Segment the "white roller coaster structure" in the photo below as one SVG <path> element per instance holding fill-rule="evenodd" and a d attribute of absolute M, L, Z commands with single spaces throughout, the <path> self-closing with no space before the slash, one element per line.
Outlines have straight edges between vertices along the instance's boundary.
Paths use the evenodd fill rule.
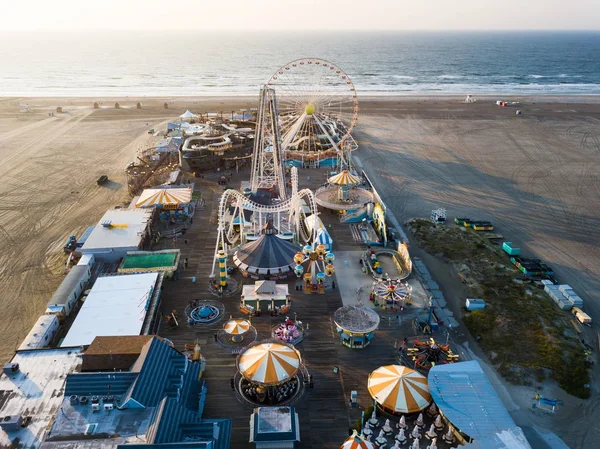
<path fill-rule="evenodd" d="M 313 192 L 309 189 L 298 190 L 297 183 L 297 170 L 294 166 L 292 170 L 292 194 L 287 200 L 274 204 L 264 205 L 254 202 L 238 191 L 230 189 L 224 192 L 219 203 L 218 214 L 218 234 L 211 276 L 215 275 L 216 255 L 221 247 L 228 255 L 231 248 L 247 242 L 249 235 L 257 235 L 268 220 L 272 219 L 274 227 L 278 229 L 281 236 L 291 232 L 296 242 L 309 243 L 314 242 L 316 229 L 310 231 L 306 228 L 304 219 L 309 215 L 318 213 L 316 200 Z M 252 213 L 251 221 L 246 221 L 246 211 Z M 305 209 L 304 204 L 309 208 Z M 251 229 L 246 229 L 247 225 Z"/>

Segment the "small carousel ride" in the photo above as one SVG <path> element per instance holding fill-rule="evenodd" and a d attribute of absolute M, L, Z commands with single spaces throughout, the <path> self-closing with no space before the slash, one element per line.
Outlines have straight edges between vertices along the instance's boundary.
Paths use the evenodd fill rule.
<path fill-rule="evenodd" d="M 374 336 L 375 331 L 378 327 L 380 322 L 380 316 L 375 310 L 361 305 L 347 305 L 338 309 L 334 314 L 334 320 L 342 345 L 352 348 L 363 348 L 369 345 Z"/>
<path fill-rule="evenodd" d="M 294 272 L 298 278 L 302 278 L 304 281 L 303 289 L 305 294 L 316 293 L 325 294 L 325 278 L 333 275 L 335 271 L 334 264 L 335 257 L 333 253 L 326 251 L 325 246 L 320 244 L 315 247 L 308 245 L 304 247 L 302 252 L 296 253 L 294 257 L 295 267 Z"/>
<path fill-rule="evenodd" d="M 440 364 L 447 364 L 457 362 L 460 356 L 453 352 L 449 344 L 441 344 L 432 338 L 425 340 L 414 339 L 412 347 L 404 348 L 401 352 L 401 356 L 404 362 L 408 365 L 414 366 L 417 370 L 428 372 L 434 366 Z"/>
<path fill-rule="evenodd" d="M 232 341 L 237 342 L 241 342 L 244 338 L 244 334 L 250 330 L 251 326 L 250 322 L 244 319 L 231 319 L 224 324 L 224 331 L 226 334 L 231 336 Z"/>
<path fill-rule="evenodd" d="M 272 406 L 289 403 L 298 396 L 302 389 L 304 375 L 302 373 L 302 359 L 299 351 L 291 344 L 279 341 L 266 341 L 252 344 L 241 351 L 237 358 L 237 364 L 239 379 L 236 383 L 239 392 L 245 400 L 253 404 Z"/>
<path fill-rule="evenodd" d="M 344 169 L 339 173 L 328 178 L 328 184 L 318 189 L 315 193 L 317 203 L 323 207 L 335 210 L 344 210 L 348 211 L 357 209 L 363 206 L 367 203 L 375 201 L 373 193 L 366 189 L 359 187 L 362 182 L 361 178 Z"/>
<path fill-rule="evenodd" d="M 372 291 L 369 299 L 377 305 L 392 311 L 404 310 L 405 306 L 411 302 L 411 296 L 412 287 L 405 281 L 390 278 L 386 279 L 380 279 L 373 283 Z"/>
<path fill-rule="evenodd" d="M 296 320 L 293 321 L 287 316 L 284 322 L 274 327 L 272 333 L 272 337 L 274 340 L 281 341 L 295 345 L 299 343 L 303 340 L 304 336 L 304 330 L 302 321 Z"/>

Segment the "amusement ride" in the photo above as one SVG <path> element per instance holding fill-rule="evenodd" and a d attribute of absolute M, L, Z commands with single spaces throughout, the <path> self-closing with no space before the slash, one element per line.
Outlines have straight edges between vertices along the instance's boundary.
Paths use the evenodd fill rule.
<path fill-rule="evenodd" d="M 304 245 L 312 245 L 317 253 L 316 228 L 310 229 L 306 224 L 306 217 L 318 215 L 316 195 L 309 189 L 299 190 L 296 162 L 316 161 L 315 165 L 326 158 L 331 166 L 342 170 L 342 177 L 352 183 L 345 186 L 334 184 L 338 197 L 344 198 L 345 210 L 350 206 L 360 207 L 371 198 L 366 193 L 353 202 L 350 190 L 361 179 L 350 173 L 350 154 L 357 146 L 351 134 L 358 117 L 358 104 L 355 89 L 349 77 L 335 65 L 326 61 L 312 58 L 293 61 L 279 69 L 261 89 L 255 134 L 250 182 L 241 190 L 228 189 L 221 195 L 218 211 L 217 239 L 211 277 L 215 279 L 217 263 L 219 270 L 219 284 L 213 284 L 222 292 L 228 291 L 227 259 L 230 254 L 244 275 L 262 279 L 278 278 L 293 272 L 294 261 L 290 258 L 276 267 L 253 266 L 243 260 L 250 253 L 277 252 L 272 238 L 264 236 L 270 235 L 294 245 L 294 254 Z M 317 277 L 318 273 L 333 273 L 333 268 L 310 269 L 312 286 L 324 276 Z M 246 246 L 257 240 L 270 242 L 267 249 L 261 244 L 251 248 Z M 289 177 L 290 190 L 286 190 L 286 177 Z M 291 162 L 291 168 L 286 172 L 286 162 Z M 285 245 L 285 254 L 293 247 Z"/>
<path fill-rule="evenodd" d="M 305 58 L 293 61 L 283 66 L 273 74 L 267 85 L 276 92 L 279 104 L 279 123 L 286 159 L 316 166 L 320 166 L 320 161 L 329 159 L 332 165 L 347 169 L 350 165 L 350 152 L 356 149 L 357 145 L 351 134 L 358 119 L 358 103 L 356 91 L 350 77 L 334 64 L 320 58 Z"/>
<path fill-rule="evenodd" d="M 303 290 L 306 294 L 313 293 L 319 293 L 323 294 L 325 291 L 325 278 L 333 275 L 335 271 L 334 264 L 335 257 L 333 253 L 325 251 L 325 245 L 306 245 L 301 252 L 296 253 L 294 257 L 295 268 L 294 272 L 298 278 L 302 278 L 304 282 Z"/>

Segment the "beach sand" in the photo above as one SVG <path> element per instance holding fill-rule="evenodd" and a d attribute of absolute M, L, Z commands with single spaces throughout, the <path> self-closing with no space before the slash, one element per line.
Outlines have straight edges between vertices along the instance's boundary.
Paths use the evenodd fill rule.
<path fill-rule="evenodd" d="M 572 285 L 586 302 L 585 309 L 594 317 L 600 317 L 600 106 L 596 97 L 518 98 L 520 106 L 504 108 L 496 106 L 494 99 L 479 97 L 476 103 L 466 104 L 453 97 L 392 97 L 384 101 L 366 98 L 360 104 L 360 116 L 355 135 L 360 147 L 355 155 L 401 223 L 412 217 L 428 217 L 432 209 L 445 206 L 450 217 L 460 216 L 491 220 L 505 237 L 521 248 L 524 254 L 543 258 L 554 267 L 561 281 Z M 99 99 L 39 98 L 0 99 L 0 285 L 2 312 L 0 319 L 0 358 L 7 360 L 45 308 L 47 302 L 63 278 L 65 258 L 62 248 L 70 234 L 80 235 L 87 226 L 95 224 L 107 209 L 128 201 L 124 167 L 135 158 L 135 152 L 149 139 L 148 128 L 159 129 L 185 111 L 230 113 L 235 109 L 256 107 L 257 97 L 215 97 L 190 99 L 137 98 Z M 597 381 L 592 396 L 580 410 L 577 400 L 551 424 L 573 447 L 589 447 L 597 433 L 593 426 L 581 425 L 576 430 L 571 418 L 591 419 L 599 406 Z M 108 187 L 98 187 L 94 181 L 103 173 L 113 181 Z M 27 104 L 32 112 L 20 112 L 20 102 Z M 60 105 L 64 112 L 49 116 Z M 99 101 L 101 109 L 93 110 L 93 101 Z M 525 407 L 529 398 L 521 398 L 521 407 Z M 523 115 L 515 116 L 516 109 L 523 109 Z M 113 108 L 117 100 L 122 109 Z M 143 109 L 134 108 L 138 100 Z M 453 306 L 460 307 L 457 297 Z"/>

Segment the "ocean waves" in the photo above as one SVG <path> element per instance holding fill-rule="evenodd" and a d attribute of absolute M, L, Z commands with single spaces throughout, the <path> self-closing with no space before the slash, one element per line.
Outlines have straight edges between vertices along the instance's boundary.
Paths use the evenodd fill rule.
<path fill-rule="evenodd" d="M 69 35 L 43 39 L 40 35 L 0 36 L 0 96 L 138 96 L 257 95 L 261 86 L 284 64 L 300 57 L 314 55 L 335 62 L 350 76 L 359 95 L 432 94 L 600 94 L 600 33 L 480 33 L 365 33 L 257 34 L 249 46 L 244 35 L 221 35 L 217 41 L 210 35 L 198 34 L 197 39 L 183 38 L 175 34 L 168 39 L 159 34 L 145 35 L 127 34 L 127 39 L 102 39 L 92 34 L 80 36 L 76 39 Z"/>

